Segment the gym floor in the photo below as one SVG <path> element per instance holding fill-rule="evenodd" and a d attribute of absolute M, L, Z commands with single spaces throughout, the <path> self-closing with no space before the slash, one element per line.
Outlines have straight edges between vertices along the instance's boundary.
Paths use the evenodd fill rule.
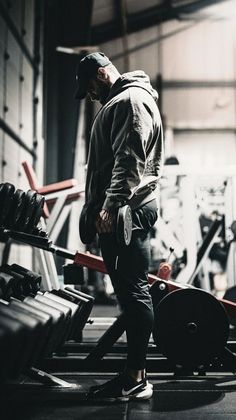
<path fill-rule="evenodd" d="M 117 420 L 167 419 L 202 419 L 226 420 L 236 418 L 236 380 L 233 374 L 223 377 L 222 374 L 215 377 L 191 380 L 178 380 L 172 377 L 163 379 L 157 374 L 149 374 L 149 380 L 153 383 L 154 393 L 151 401 L 141 402 L 117 403 L 88 403 L 85 399 L 85 392 L 92 385 L 108 380 L 113 375 L 103 374 L 91 374 L 75 372 L 66 374 L 53 373 L 57 376 L 69 382 L 81 385 L 74 389 L 52 389 L 29 381 L 22 377 L 20 388 L 12 386 L 10 389 L 4 388 L 1 394 L 0 420 L 74 420 L 78 419 Z M 116 316 L 116 308 L 107 306 L 95 306 L 91 316 Z"/>

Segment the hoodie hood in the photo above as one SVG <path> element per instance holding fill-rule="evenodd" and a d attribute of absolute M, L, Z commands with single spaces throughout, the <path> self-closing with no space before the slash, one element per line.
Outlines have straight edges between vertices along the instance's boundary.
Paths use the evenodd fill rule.
<path fill-rule="evenodd" d="M 156 103 L 158 100 L 158 96 L 159 98 L 157 91 L 151 86 L 149 77 L 144 71 L 140 70 L 136 70 L 136 71 L 125 73 L 120 76 L 112 86 L 108 97 L 106 102 L 107 102 L 115 96 L 117 95 L 128 88 L 133 87 L 131 86 L 139 87 L 145 90 L 152 96 Z"/>

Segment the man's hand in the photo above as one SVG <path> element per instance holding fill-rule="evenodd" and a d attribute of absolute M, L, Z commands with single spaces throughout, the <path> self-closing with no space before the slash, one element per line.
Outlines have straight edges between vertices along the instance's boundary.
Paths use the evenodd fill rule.
<path fill-rule="evenodd" d="M 98 233 L 110 233 L 114 231 L 114 225 L 115 215 L 104 209 L 102 209 L 99 213 L 96 220 L 95 225 Z"/>

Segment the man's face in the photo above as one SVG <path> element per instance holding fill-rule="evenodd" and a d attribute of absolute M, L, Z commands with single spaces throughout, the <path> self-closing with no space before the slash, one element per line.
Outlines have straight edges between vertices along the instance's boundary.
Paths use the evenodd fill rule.
<path fill-rule="evenodd" d="M 109 86 L 104 82 L 100 80 L 96 79 L 92 78 L 94 79 L 90 79 L 88 87 L 88 94 L 91 100 L 94 101 L 98 101 L 102 104 L 104 104 L 109 94 L 110 90 Z"/>

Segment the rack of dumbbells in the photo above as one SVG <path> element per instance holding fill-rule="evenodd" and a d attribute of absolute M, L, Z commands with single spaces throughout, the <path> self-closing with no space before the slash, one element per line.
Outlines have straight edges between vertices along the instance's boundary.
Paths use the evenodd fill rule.
<path fill-rule="evenodd" d="M 109 372 L 120 371 L 124 368 L 126 345 L 117 341 L 125 330 L 125 321 L 122 313 L 95 344 L 80 342 L 81 333 L 90 315 L 93 303 L 93 298 L 69 287 L 58 290 L 47 291 L 39 290 L 40 281 L 38 277 L 33 281 L 34 274 L 28 271 L 28 281 L 22 280 L 18 282 L 3 280 L 1 310 L 10 319 L 13 312 L 24 313 L 24 319 L 30 313 L 34 313 L 34 324 L 27 326 L 29 341 L 25 340 L 22 327 L 16 327 L 11 320 L 12 330 L 7 326 L 7 322 L 0 326 L 0 339 L 2 343 L 3 355 L 10 354 L 12 348 L 12 361 L 16 358 L 18 365 L 11 373 L 6 369 L 2 379 L 10 379 L 29 369 L 27 373 L 40 379 L 47 384 L 56 384 L 61 387 L 72 386 L 47 373 L 42 374 L 41 370 L 49 372 Z M 150 291 L 152 295 L 155 314 L 155 324 L 153 332 L 153 342 L 150 343 L 146 369 L 150 372 L 176 373 L 204 374 L 208 372 L 236 372 L 235 344 L 228 341 L 230 318 L 236 318 L 236 304 L 229 301 L 217 299 L 209 293 L 189 285 L 181 285 L 171 281 L 161 279 L 153 275 L 149 275 Z M 31 230 L 8 222 L 7 215 L 15 201 L 12 197 L 7 211 L 3 210 L 6 205 L 1 205 L 0 226 L 1 236 L 42 249 L 73 261 L 72 266 L 86 267 L 106 274 L 106 269 L 101 257 L 81 252 L 74 252 L 55 246 L 45 232 L 41 231 L 31 219 Z M 24 347 L 20 354 L 24 354 L 23 362 L 19 356 L 19 345 Z M 15 351 L 14 340 L 19 340 L 18 351 Z M 6 269 L 17 271 L 14 264 Z M 4 200 L 0 203 L 6 203 L 2 188 L 0 192 Z M 22 217 L 17 212 L 17 221 Z M 23 277 L 21 268 L 19 275 Z M 15 290 L 10 293 L 10 287 Z M 12 362 L 8 365 L 15 366 Z"/>
<path fill-rule="evenodd" d="M 60 352 L 64 343 L 68 340 L 78 341 L 81 337 L 81 333 L 93 307 L 93 297 L 68 287 L 63 289 L 47 291 L 41 289 L 41 275 L 16 264 L 4 264 L 0 265 L 0 381 L 1 391 L 6 391 L 6 386 L 22 386 L 22 376 L 35 382 L 62 389 L 67 388 L 77 389 L 79 385 L 65 381 L 41 369 L 45 358 L 51 359 L 55 353 Z M 46 234 L 37 226 L 43 211 L 44 197 L 31 190 L 25 192 L 16 188 L 10 183 L 0 184 L 0 231 L 1 241 L 5 241 L 10 237 L 7 232 L 16 232 L 20 234 L 45 240 Z"/>

